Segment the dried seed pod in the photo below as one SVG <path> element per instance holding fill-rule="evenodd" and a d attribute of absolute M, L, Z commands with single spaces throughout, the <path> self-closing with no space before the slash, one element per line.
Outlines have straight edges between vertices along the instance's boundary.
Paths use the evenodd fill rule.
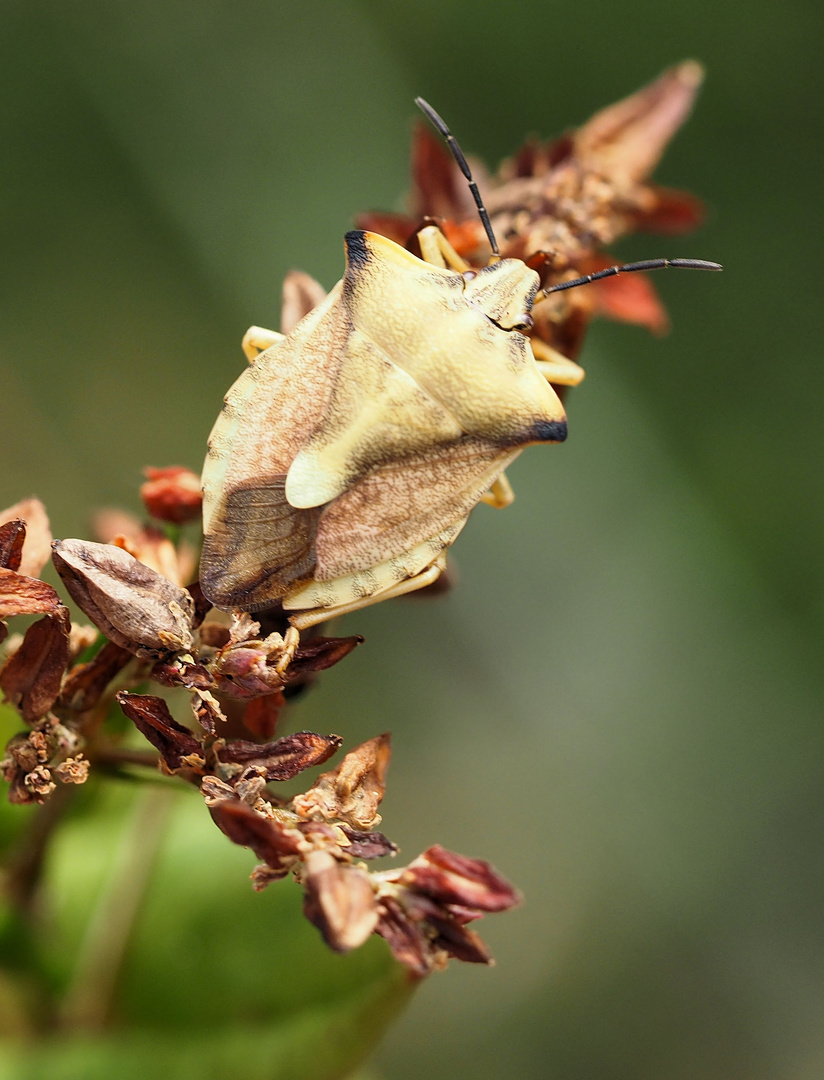
<path fill-rule="evenodd" d="M 156 659 L 175 652 L 188 652 L 193 646 L 192 624 L 195 608 L 190 594 L 118 547 L 71 539 L 53 542 L 53 561 L 72 599 L 110 640 L 140 657 Z"/>

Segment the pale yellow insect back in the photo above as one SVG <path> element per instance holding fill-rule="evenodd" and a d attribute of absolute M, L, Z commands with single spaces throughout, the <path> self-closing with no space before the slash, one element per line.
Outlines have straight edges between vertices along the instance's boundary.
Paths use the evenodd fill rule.
<path fill-rule="evenodd" d="M 548 380 L 562 384 L 580 381 L 580 369 L 536 360 L 527 337 L 533 303 L 547 293 L 621 271 L 672 265 L 719 270 L 718 265 L 689 260 L 659 261 L 614 268 L 539 293 L 539 275 L 519 260 L 500 258 L 486 211 L 459 147 L 439 116 L 421 98 L 416 101 L 446 139 L 470 186 L 494 254 L 487 267 L 471 269 L 434 225 L 419 232 L 421 259 L 379 234 L 354 230 L 345 236 L 346 267 L 342 281 L 285 336 L 252 327 L 243 342 L 251 362 L 226 395 L 224 407 L 213 428 L 203 472 L 204 522 L 201 585 L 206 598 L 222 610 L 255 612 L 280 603 L 298 629 L 428 585 L 444 570 L 446 553 L 480 500 L 503 507 L 513 498 L 503 472 L 527 444 L 565 440 L 566 414 Z"/>

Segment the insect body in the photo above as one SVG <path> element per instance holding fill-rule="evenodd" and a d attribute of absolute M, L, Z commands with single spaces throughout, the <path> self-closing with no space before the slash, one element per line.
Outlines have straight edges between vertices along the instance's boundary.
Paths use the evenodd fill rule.
<path fill-rule="evenodd" d="M 525 333 L 539 288 L 538 274 L 519 260 L 496 257 L 484 268 L 471 270 L 434 225 L 419 232 L 422 260 L 378 234 L 354 230 L 345 237 L 346 267 L 342 281 L 286 337 L 262 330 L 247 334 L 249 356 L 263 349 L 229 391 L 211 435 L 204 471 L 204 544 L 200 571 L 203 592 L 218 608 L 254 612 L 280 601 L 298 628 L 428 585 L 444 569 L 446 552 L 479 500 L 502 506 L 512 500 L 503 470 L 528 444 L 564 441 L 567 420 L 550 382 L 578 381 L 581 376 L 534 355 Z M 474 183 L 472 188 L 495 253 L 494 237 Z M 419 102 L 436 125 L 455 143 L 437 114 Z M 472 185 L 462 153 L 452 150 Z"/>

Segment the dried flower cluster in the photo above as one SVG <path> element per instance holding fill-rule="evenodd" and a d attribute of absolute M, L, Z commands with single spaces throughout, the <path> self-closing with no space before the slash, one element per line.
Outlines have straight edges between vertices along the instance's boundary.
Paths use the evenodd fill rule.
<path fill-rule="evenodd" d="M 44 803 L 60 784 L 81 784 L 93 768 L 103 772 L 147 765 L 199 788 L 214 820 L 230 841 L 252 849 L 260 862 L 251 875 L 256 889 L 291 874 L 303 887 L 305 913 L 334 950 L 350 951 L 374 932 L 384 937 L 397 958 L 420 976 L 442 966 L 450 957 L 488 964 L 489 952 L 468 924 L 482 915 L 512 907 L 519 895 L 489 864 L 433 846 L 403 869 L 369 871 L 368 861 L 397 853 L 394 843 L 376 829 L 391 751 L 386 733 L 354 749 L 301 794 L 283 800 L 273 786 L 327 761 L 342 744 L 340 736 L 301 732 L 274 738 L 280 712 L 291 694 L 351 652 L 363 639 L 298 635 L 279 608 L 264 613 L 259 620 L 212 610 L 195 583 L 196 553 L 183 541 L 169 538 L 200 515 L 200 480 L 186 468 L 149 469 L 141 492 L 152 526 L 112 513 L 98 517 L 99 543 L 73 539 L 53 542 L 44 508 L 33 498 L 0 513 L 0 691 L 19 711 L 25 730 L 10 741 L 1 767 L 14 803 Z M 680 232 L 700 221 L 700 206 L 692 197 L 648 184 L 647 178 L 669 139 L 688 113 L 702 73 L 689 62 L 667 72 L 647 88 L 598 114 L 577 132 L 548 144 L 530 142 L 481 185 L 504 256 L 520 257 L 540 272 L 544 286 L 611 264 L 600 249 L 635 227 Z M 457 250 L 476 265 L 487 263 L 484 235 L 464 182 L 440 141 L 421 124 L 414 139 L 411 215 L 367 214 L 358 223 L 414 248 L 421 223 L 436 217 Z M 607 279 L 591 289 L 558 294 L 538 308 L 532 344 L 574 368 L 589 318 L 599 312 L 662 330 L 667 318 L 648 281 L 636 275 Z M 285 285 L 283 323 L 287 331 L 323 297 L 323 290 L 305 275 L 292 274 Z M 94 626 L 73 624 L 58 592 L 38 577 L 50 556 L 69 596 Z M 137 751 L 109 719 L 115 703 L 153 749 Z M 4 619 L 39 615 L 23 634 L 9 635 Z M 172 715 L 183 696 L 188 693 L 188 715 Z M 158 694 L 137 692 L 149 679 L 157 684 Z"/>
<path fill-rule="evenodd" d="M 479 161 L 471 164 L 503 256 L 521 259 L 540 274 L 542 288 L 614 265 L 617 260 L 605 255 L 602 249 L 634 230 L 679 234 L 693 230 L 703 219 L 703 205 L 691 195 L 652 184 L 648 179 L 673 135 L 688 116 L 704 74 L 696 61 L 685 61 L 629 97 L 599 112 L 578 130 L 547 143 L 530 140 L 491 177 Z M 358 227 L 376 230 L 419 254 L 416 236 L 423 223 L 435 219 L 457 251 L 474 266 L 485 266 L 489 258 L 488 242 L 464 178 L 443 143 L 427 123 L 417 123 L 412 150 L 412 188 L 409 214 L 366 213 L 359 216 Z M 533 352 L 582 373 L 575 363 L 589 322 L 595 314 L 643 325 L 658 334 L 668 329 L 667 315 L 648 277 L 635 274 L 607 278 L 587 288 L 557 293 L 534 309 Z"/>

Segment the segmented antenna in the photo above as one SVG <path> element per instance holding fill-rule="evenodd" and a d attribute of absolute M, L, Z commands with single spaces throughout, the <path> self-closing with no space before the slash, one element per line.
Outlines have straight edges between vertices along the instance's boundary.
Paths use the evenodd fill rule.
<path fill-rule="evenodd" d="M 493 254 L 499 257 L 499 249 L 491 225 L 487 211 L 483 203 L 479 190 L 470 170 L 464 155 L 456 139 L 438 113 L 422 97 L 415 97 L 415 103 L 444 138 L 456 162 L 467 181 L 492 250 Z"/>
<path fill-rule="evenodd" d="M 594 273 L 566 281 L 541 290 L 536 294 L 535 303 L 552 293 L 580 286 L 608 277 L 627 272 L 646 271 L 668 268 L 680 268 L 713 271 L 721 271 L 723 268 L 721 264 L 704 260 L 690 259 L 665 259 L 661 258 L 620 265 L 613 266 Z"/>

